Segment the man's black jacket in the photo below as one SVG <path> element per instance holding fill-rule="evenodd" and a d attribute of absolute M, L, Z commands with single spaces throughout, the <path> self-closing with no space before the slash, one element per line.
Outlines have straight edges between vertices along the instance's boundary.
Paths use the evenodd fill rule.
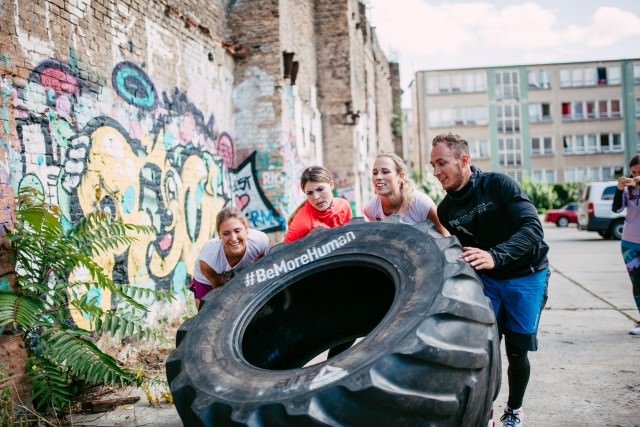
<path fill-rule="evenodd" d="M 472 175 L 470 180 L 461 190 L 448 192 L 445 198 L 438 206 L 438 215 L 441 222 L 453 235 L 457 236 L 463 246 L 475 247 L 491 252 L 496 268 L 490 270 L 482 270 L 483 274 L 499 279 L 505 279 L 525 276 L 542 269 L 547 266 L 548 245 L 544 241 L 543 228 L 534 205 L 515 181 L 506 175 L 498 173 L 484 172 L 471 165 Z"/>

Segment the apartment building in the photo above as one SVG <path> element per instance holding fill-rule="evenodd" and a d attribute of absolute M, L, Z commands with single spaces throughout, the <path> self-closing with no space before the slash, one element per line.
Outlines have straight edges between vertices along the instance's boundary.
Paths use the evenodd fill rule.
<path fill-rule="evenodd" d="M 413 111 L 412 126 L 405 136 L 410 139 L 408 159 L 414 167 L 424 173 L 428 172 L 431 141 L 435 135 L 448 132 L 460 134 L 469 142 L 472 162 L 484 170 L 501 171 L 520 181 L 527 177 L 535 182 L 580 182 L 610 179 L 626 170 L 629 159 L 639 151 L 640 89 L 640 58 L 602 61 L 506 66 L 478 68 L 418 71 L 411 85 Z"/>

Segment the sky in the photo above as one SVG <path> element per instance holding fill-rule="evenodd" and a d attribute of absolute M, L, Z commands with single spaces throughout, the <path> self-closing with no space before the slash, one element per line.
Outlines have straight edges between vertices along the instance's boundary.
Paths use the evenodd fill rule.
<path fill-rule="evenodd" d="M 416 71 L 458 68 L 600 60 L 609 59 L 640 58 L 640 0 L 544 0 L 530 1 L 484 0 L 443 1 L 429 0 L 364 0 L 367 5 L 369 20 L 388 59 L 400 63 L 401 87 L 408 94 L 407 89 Z M 404 96 L 403 105 L 410 96 Z"/>

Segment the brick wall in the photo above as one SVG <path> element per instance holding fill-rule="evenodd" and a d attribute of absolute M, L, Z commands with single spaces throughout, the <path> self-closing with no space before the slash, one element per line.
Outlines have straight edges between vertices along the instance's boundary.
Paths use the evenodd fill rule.
<path fill-rule="evenodd" d="M 351 200 L 357 215 L 370 194 L 369 161 L 381 147 L 391 146 L 389 69 L 358 1 L 286 0 L 95 0 L 88 2 L 52 0 L 32 2 L 0 1 L 0 245 L 8 246 L 2 236 L 13 221 L 14 195 L 23 185 L 39 186 L 51 202 L 60 206 L 65 222 L 71 223 L 98 207 L 109 209 L 127 222 L 153 224 L 156 233 L 107 258 L 103 264 L 116 280 L 174 291 L 179 298 L 172 308 L 151 306 L 155 316 L 167 310 L 175 315 L 184 307 L 186 288 L 199 247 L 214 234 L 215 215 L 224 204 L 233 203 L 241 207 L 252 225 L 269 233 L 273 243 L 280 240 L 287 217 L 303 199 L 298 180 L 303 167 L 321 163 L 333 170 L 340 193 Z M 0 287 L 10 285 L 3 273 L 11 268 L 5 249 L 0 257 Z M 110 305 L 110 297 L 104 294 L 103 304 Z"/>
<path fill-rule="evenodd" d="M 184 305 L 186 283 L 201 244 L 212 236 L 216 212 L 234 196 L 231 191 L 234 133 L 232 121 L 233 57 L 222 47 L 227 28 L 223 2 L 113 1 L 70 2 L 60 1 L 4 2 L 0 19 L 1 88 L 0 167 L 0 219 L 5 224 L 10 217 L 14 192 L 24 185 L 39 186 L 51 202 L 60 206 L 65 222 L 72 222 L 98 207 L 109 209 L 127 222 L 152 224 L 156 234 L 144 238 L 125 251 L 110 254 L 103 264 L 116 280 L 175 291 L 178 298 L 174 312 Z M 103 305 L 111 304 L 109 296 L 103 295 Z"/>

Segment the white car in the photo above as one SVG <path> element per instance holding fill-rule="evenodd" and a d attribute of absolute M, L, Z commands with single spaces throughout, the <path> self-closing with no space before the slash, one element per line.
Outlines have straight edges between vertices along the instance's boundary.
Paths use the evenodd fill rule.
<path fill-rule="evenodd" d="M 617 184 L 617 181 L 608 181 L 604 182 L 591 182 L 586 184 L 583 190 L 578 206 L 578 229 L 598 232 L 603 238 L 621 239 L 623 230 L 624 221 L 626 214 L 626 209 L 619 213 L 613 212 L 611 207 Z"/>

